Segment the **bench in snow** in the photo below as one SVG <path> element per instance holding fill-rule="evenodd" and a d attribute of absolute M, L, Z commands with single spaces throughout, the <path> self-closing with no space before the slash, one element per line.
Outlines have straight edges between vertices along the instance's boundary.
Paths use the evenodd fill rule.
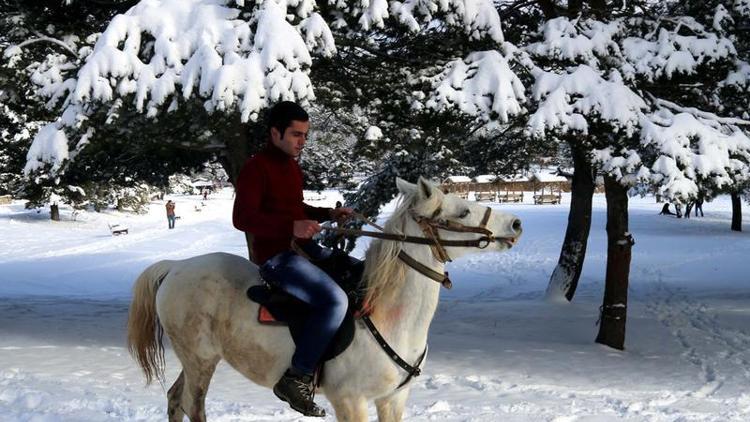
<path fill-rule="evenodd" d="M 538 194 L 534 196 L 534 204 L 557 204 L 561 203 L 561 195 L 551 194 Z"/>
<path fill-rule="evenodd" d="M 123 234 L 128 234 L 128 228 L 125 226 L 119 224 L 115 224 L 111 225 L 108 224 L 110 231 L 113 236 L 117 236 Z"/>
<path fill-rule="evenodd" d="M 475 200 L 478 201 L 494 201 L 496 193 L 493 191 L 482 191 L 480 192 L 475 192 Z"/>
<path fill-rule="evenodd" d="M 506 192 L 504 193 L 498 193 L 498 202 L 523 202 L 523 198 L 524 196 L 523 192 Z"/>

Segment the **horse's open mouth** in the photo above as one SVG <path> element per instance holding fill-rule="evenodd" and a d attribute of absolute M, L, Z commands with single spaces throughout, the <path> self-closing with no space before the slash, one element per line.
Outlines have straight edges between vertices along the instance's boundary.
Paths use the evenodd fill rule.
<path fill-rule="evenodd" d="M 518 239 L 517 237 L 506 237 L 508 238 L 504 238 L 496 239 L 500 242 L 506 245 L 509 249 L 513 247 L 516 243 Z"/>

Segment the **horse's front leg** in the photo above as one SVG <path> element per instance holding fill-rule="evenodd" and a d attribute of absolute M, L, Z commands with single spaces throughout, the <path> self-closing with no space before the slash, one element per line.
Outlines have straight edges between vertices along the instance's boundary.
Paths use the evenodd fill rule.
<path fill-rule="evenodd" d="M 337 421 L 344 422 L 368 422 L 367 411 L 367 400 L 363 397 L 336 397 L 334 398 L 329 398 L 334 408 Z"/>
<path fill-rule="evenodd" d="M 375 400 L 379 422 L 401 422 L 409 391 L 410 388 L 406 387 L 388 396 Z"/>

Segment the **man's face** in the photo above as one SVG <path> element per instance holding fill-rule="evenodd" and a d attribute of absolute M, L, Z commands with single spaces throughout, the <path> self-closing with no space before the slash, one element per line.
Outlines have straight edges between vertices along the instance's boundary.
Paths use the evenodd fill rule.
<path fill-rule="evenodd" d="M 271 138 L 273 145 L 285 152 L 288 155 L 294 158 L 299 157 L 306 141 L 310 125 L 310 121 L 304 121 L 292 120 L 290 125 L 285 131 L 282 137 L 280 132 L 275 128 L 271 128 Z"/>

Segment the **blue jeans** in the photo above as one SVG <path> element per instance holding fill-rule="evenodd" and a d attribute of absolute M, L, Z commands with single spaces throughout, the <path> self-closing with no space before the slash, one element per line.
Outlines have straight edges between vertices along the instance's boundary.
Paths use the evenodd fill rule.
<path fill-rule="evenodd" d="M 311 307 L 310 315 L 305 323 L 304 334 L 298 340 L 292 360 L 292 366 L 297 370 L 306 374 L 312 374 L 344 319 L 348 306 L 348 297 L 333 279 L 310 261 L 292 251 L 286 251 L 272 257 L 261 266 L 261 272 L 266 279 Z M 327 258 L 331 251 L 309 241 L 303 248 L 313 261 Z"/>
<path fill-rule="evenodd" d="M 172 215 L 168 216 L 168 221 L 169 229 L 173 229 L 175 226 L 176 216 Z"/>

